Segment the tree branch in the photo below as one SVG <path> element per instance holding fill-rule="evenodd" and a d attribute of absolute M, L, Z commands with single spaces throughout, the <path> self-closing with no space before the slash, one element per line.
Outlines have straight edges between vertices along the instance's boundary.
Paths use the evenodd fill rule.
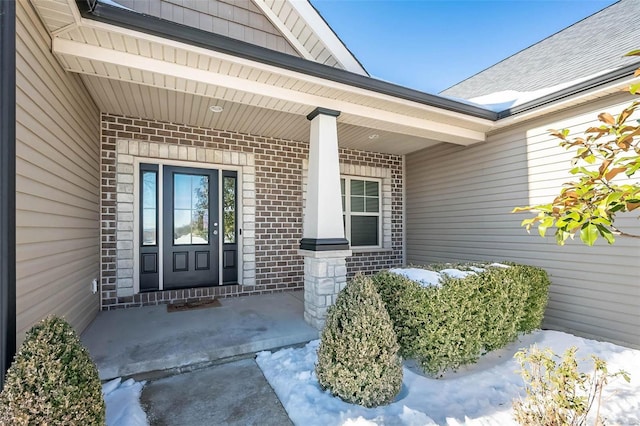
<path fill-rule="evenodd" d="M 612 225 L 610 225 L 610 227 L 613 231 L 613 233 L 620 236 L 624 236 L 632 238 L 640 239 L 640 235 L 630 234 L 622 231 Z"/>

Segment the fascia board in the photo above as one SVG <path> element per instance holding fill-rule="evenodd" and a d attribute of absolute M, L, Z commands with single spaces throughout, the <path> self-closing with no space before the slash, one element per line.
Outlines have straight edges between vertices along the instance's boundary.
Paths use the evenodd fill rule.
<path fill-rule="evenodd" d="M 66 39 L 56 38 L 53 42 L 53 52 L 58 55 L 69 56 L 86 60 L 112 64 L 124 67 L 128 67 L 147 72 L 177 78 L 181 78 L 216 86 L 224 87 L 239 91 L 309 106 L 310 111 L 319 106 L 340 111 L 347 114 L 359 117 L 368 118 L 390 123 L 401 123 L 406 127 L 413 127 L 422 132 L 432 132 L 440 137 L 445 141 L 456 143 L 467 144 L 484 140 L 484 132 L 464 128 L 424 118 L 409 117 L 402 114 L 356 104 L 347 101 L 325 98 L 321 96 L 273 86 L 255 81 L 250 81 L 243 78 L 213 73 L 208 71 L 133 54 L 104 48 Z"/>

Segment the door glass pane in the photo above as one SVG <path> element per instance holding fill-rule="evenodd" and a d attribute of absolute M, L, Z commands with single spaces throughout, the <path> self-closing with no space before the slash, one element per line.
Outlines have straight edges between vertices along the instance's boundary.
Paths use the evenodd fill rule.
<path fill-rule="evenodd" d="M 157 225 L 156 221 L 157 213 L 157 173 L 154 171 L 142 171 L 142 178 L 143 191 L 142 198 L 142 246 L 152 246 L 157 244 Z"/>
<path fill-rule="evenodd" d="M 378 246 L 378 216 L 351 216 L 351 246 Z"/>
<path fill-rule="evenodd" d="M 180 245 L 185 244 L 208 244 L 209 240 L 209 181 L 208 176 L 179 174 L 177 172 L 174 176 L 174 244 Z"/>
<path fill-rule="evenodd" d="M 228 243 L 232 244 L 236 242 L 236 177 L 225 176 L 223 179 L 223 221 L 224 243 Z"/>

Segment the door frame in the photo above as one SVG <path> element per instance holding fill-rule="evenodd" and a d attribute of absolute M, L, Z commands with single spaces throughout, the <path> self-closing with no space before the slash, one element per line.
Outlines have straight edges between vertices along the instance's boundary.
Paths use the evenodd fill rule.
<path fill-rule="evenodd" d="M 133 270 L 134 294 L 140 294 L 140 217 L 138 213 L 140 208 L 140 163 L 158 164 L 158 204 L 159 208 L 157 221 L 158 257 L 159 291 L 164 291 L 164 266 L 162 261 L 164 253 L 163 245 L 164 239 L 162 228 L 164 218 L 161 206 L 164 200 L 164 187 L 159 183 L 163 182 L 163 166 L 170 166 L 205 169 L 214 169 L 218 171 L 218 199 L 222 193 L 222 171 L 237 171 L 237 213 L 238 229 L 243 229 L 242 194 L 242 166 L 236 166 L 223 164 L 173 160 L 144 157 L 135 157 L 133 165 L 134 189 L 133 214 L 134 219 L 133 240 Z M 242 283 L 243 275 L 243 239 L 239 232 L 237 239 L 238 245 L 237 267 L 238 271 L 238 284 Z M 218 236 L 220 249 L 218 255 L 219 268 L 218 273 L 219 283 L 223 283 L 223 270 L 221 266 L 223 261 L 223 232 L 219 232 Z M 222 209 L 222 203 L 218 204 L 218 209 Z"/>

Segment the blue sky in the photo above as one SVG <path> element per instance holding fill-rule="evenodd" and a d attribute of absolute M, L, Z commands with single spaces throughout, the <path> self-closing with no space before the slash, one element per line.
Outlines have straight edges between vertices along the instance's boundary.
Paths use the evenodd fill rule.
<path fill-rule="evenodd" d="M 615 2 L 615 0 L 310 0 L 324 18 L 372 76 L 426 92 L 437 93 Z"/>

